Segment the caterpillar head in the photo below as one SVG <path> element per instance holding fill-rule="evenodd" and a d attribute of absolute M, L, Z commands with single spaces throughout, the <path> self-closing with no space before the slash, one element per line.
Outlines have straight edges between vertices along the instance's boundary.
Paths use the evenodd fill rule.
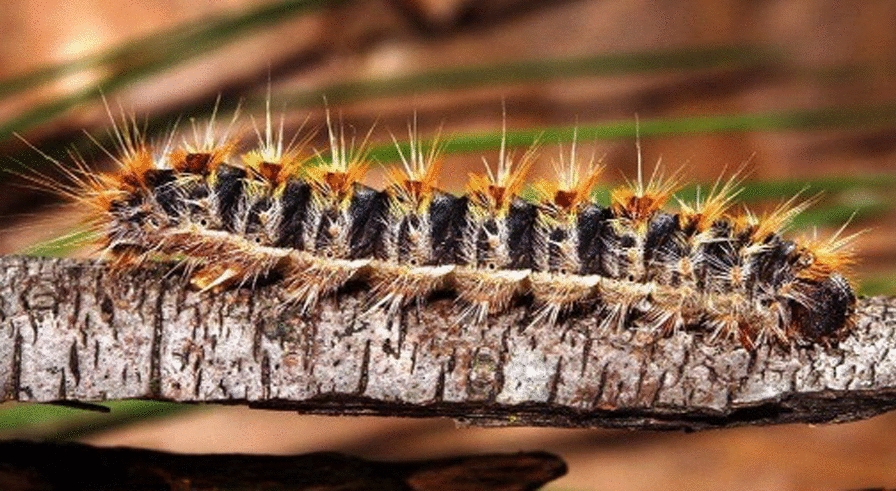
<path fill-rule="evenodd" d="M 856 305 L 856 297 L 848 280 L 840 274 L 836 273 L 820 281 L 798 279 L 789 287 L 791 329 L 795 330 L 798 337 L 815 342 L 820 341 L 828 342 L 840 339 L 853 327 L 853 316 Z"/>
<path fill-rule="evenodd" d="M 111 250 L 123 248 L 135 250 L 146 250 L 148 244 L 160 244 L 165 233 L 177 224 L 169 215 L 160 212 L 159 206 L 153 202 L 151 198 L 137 195 L 133 195 L 125 199 L 113 201 L 110 205 L 107 215 L 101 226 L 106 249 Z"/>
<path fill-rule="evenodd" d="M 811 238 L 793 245 L 788 261 L 792 280 L 779 290 L 780 294 L 789 301 L 791 328 L 795 330 L 800 337 L 815 341 L 828 341 L 838 339 L 852 327 L 852 319 L 856 303 L 856 297 L 851 285 L 844 275 L 855 262 L 851 245 L 858 234 L 841 237 L 845 225 L 832 236 L 826 239 Z"/>

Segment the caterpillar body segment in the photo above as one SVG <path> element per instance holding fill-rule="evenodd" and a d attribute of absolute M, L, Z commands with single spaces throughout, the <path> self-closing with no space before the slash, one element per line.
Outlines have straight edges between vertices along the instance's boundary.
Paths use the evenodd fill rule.
<path fill-rule="evenodd" d="M 407 153 L 395 142 L 403 165 L 389 169 L 387 186 L 384 191 L 386 198 L 385 214 L 382 218 L 381 246 L 375 255 L 370 274 L 374 297 L 372 309 L 383 307 L 393 314 L 409 302 L 424 300 L 431 292 L 448 287 L 447 282 L 456 267 L 463 218 L 466 214 L 467 198 L 454 196 L 437 188 L 437 180 L 441 166 L 437 140 L 425 149 L 417 135 L 416 122 L 409 130 L 409 148 Z"/>
<path fill-rule="evenodd" d="M 282 283 L 287 303 L 309 314 L 318 302 L 353 280 L 369 284 L 369 309 L 383 309 L 392 315 L 442 289 L 455 292 L 462 319 L 480 324 L 528 296 L 534 305 L 531 323 L 555 325 L 567 315 L 596 315 L 600 330 L 622 329 L 637 323 L 663 336 L 684 329 L 702 329 L 709 339 L 734 339 L 750 349 L 767 342 L 834 342 L 852 328 L 856 299 L 846 275 L 853 260 L 849 245 L 855 236 L 791 240 L 782 235 L 789 222 L 813 200 L 790 200 L 766 215 L 758 216 L 733 206 L 739 191 L 739 176 L 715 184 L 706 197 L 666 210 L 678 183 L 677 175 L 666 178 L 659 172 L 613 190 L 609 204 L 596 203 L 591 197 L 603 169 L 592 162 L 583 165 L 572 150 L 567 161 L 559 160 L 556 179 L 535 182 L 531 201 L 520 196 L 537 150 L 533 146 L 517 159 L 503 148 L 494 167 L 486 163 L 485 172 L 471 175 L 465 194 L 458 196 L 439 189 L 438 145 L 424 146 L 412 127 L 409 148 L 399 147 L 403 165 L 390 171 L 384 190 L 368 187 L 363 182 L 370 165 L 363 147 L 329 124 L 329 151 L 304 152 L 305 137 L 284 146 L 282 130 L 273 131 L 269 120 L 255 148 L 238 155 L 235 141 L 200 131 L 195 142 L 154 150 L 129 126 L 119 133 L 118 171 L 108 175 L 88 175 L 86 169 L 69 173 L 71 183 L 48 186 L 85 204 L 107 254 L 125 264 L 157 259 L 181 264 L 194 287 L 205 290 L 253 286 L 265 278 Z"/>
<path fill-rule="evenodd" d="M 459 299 L 464 306 L 463 317 L 479 324 L 484 323 L 489 315 L 506 310 L 514 299 L 525 293 L 528 279 L 532 272 L 533 228 L 537 215 L 537 207 L 520 198 L 527 174 L 533 162 L 536 146 L 532 146 L 516 162 L 513 153 L 507 152 L 503 138 L 495 172 L 484 158 L 486 173 L 470 174 L 466 198 L 467 206 L 459 236 L 457 266 L 454 272 L 454 283 Z"/>
<path fill-rule="evenodd" d="M 532 265 L 533 271 L 530 277 L 530 289 L 538 306 L 534 322 L 544 322 L 555 323 L 561 315 L 568 312 L 575 306 L 594 298 L 595 289 L 600 279 L 597 272 L 586 266 L 593 259 L 589 245 L 600 241 L 599 235 L 605 223 L 601 208 L 592 202 L 591 197 L 603 168 L 593 165 L 593 160 L 583 170 L 575 158 L 575 145 L 568 160 L 555 163 L 556 179 L 552 181 L 542 180 L 536 184 L 536 219 L 533 225 Z"/>

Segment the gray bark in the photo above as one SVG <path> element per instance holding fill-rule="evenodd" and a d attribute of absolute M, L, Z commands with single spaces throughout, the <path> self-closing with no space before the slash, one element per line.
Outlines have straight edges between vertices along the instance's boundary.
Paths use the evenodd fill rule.
<path fill-rule="evenodd" d="M 750 353 L 733 341 L 708 342 L 706 333 L 688 331 L 657 339 L 637 327 L 598 335 L 594 316 L 581 315 L 556 327 L 527 326 L 528 306 L 522 305 L 480 327 L 459 323 L 452 298 L 444 298 L 408 308 L 400 319 L 388 319 L 381 313 L 363 315 L 366 300 L 362 288 L 325 300 L 313 314 L 303 317 L 284 307 L 276 284 L 215 294 L 190 291 L 181 278 L 161 264 L 130 272 L 113 272 L 100 263 L 70 260 L 0 257 L 0 392 L 3 400 L 42 402 L 140 398 L 196 403 L 238 404 L 311 413 L 448 416 L 469 424 L 626 427 L 649 429 L 693 429 L 750 424 L 842 422 L 868 417 L 896 408 L 896 298 L 860 299 L 856 330 L 834 347 L 765 345 Z"/>

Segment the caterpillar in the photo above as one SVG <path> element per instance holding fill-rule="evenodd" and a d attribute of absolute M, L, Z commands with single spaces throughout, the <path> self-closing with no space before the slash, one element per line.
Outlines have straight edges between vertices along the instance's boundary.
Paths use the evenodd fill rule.
<path fill-rule="evenodd" d="M 856 298 L 845 273 L 855 259 L 842 229 L 829 239 L 787 239 L 783 233 L 792 219 L 814 201 L 794 198 L 761 216 L 735 205 L 740 183 L 737 173 L 726 181 L 718 180 L 707 195 L 691 203 L 680 201 L 676 212 L 666 209 L 678 186 L 677 175 L 665 177 L 658 166 L 649 178 L 639 177 L 611 191 L 609 204 L 599 204 L 591 197 L 604 169 L 571 153 L 556 162 L 557 178 L 527 185 L 527 174 L 540 149 L 534 145 L 518 157 L 502 143 L 496 163 L 485 161 L 485 172 L 471 174 L 465 195 L 450 194 L 437 186 L 441 164 L 438 144 L 425 145 L 409 124 L 409 147 L 397 143 L 402 165 L 387 170 L 387 183 L 381 191 L 363 184 L 371 163 L 366 154 L 368 136 L 359 142 L 326 114 L 329 149 L 306 151 L 313 134 L 285 142 L 282 118 L 278 129 L 268 112 L 262 129 L 252 120 L 258 142 L 255 148 L 241 151 L 234 120 L 221 132 L 213 115 L 203 128 L 193 123 L 193 138 L 175 144 L 173 133 L 162 145 L 150 145 L 133 118 L 113 121 L 116 152 L 107 151 L 119 167 L 113 173 L 93 173 L 79 157 L 73 170 L 54 160 L 70 181 L 64 185 L 39 175 L 31 179 L 75 200 L 90 210 L 89 225 L 98 234 L 101 250 L 116 266 L 131 267 L 149 260 L 171 261 L 183 266 L 190 284 L 201 291 L 252 286 L 269 277 L 281 282 L 289 304 L 308 315 L 318 302 L 354 280 L 369 285 L 369 309 L 385 309 L 392 315 L 442 289 L 454 292 L 464 321 L 480 324 L 519 301 L 532 301 L 532 322 L 556 325 L 567 315 L 597 315 L 599 330 L 623 329 L 637 321 L 663 336 L 682 329 L 702 329 L 713 339 L 734 339 L 751 350 L 762 342 L 828 344 L 842 338 L 852 328 Z"/>

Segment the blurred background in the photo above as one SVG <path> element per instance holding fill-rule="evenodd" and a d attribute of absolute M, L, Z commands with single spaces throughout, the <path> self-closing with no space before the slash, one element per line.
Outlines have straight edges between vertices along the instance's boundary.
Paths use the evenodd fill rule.
<path fill-rule="evenodd" d="M 635 175 L 637 114 L 645 162 L 683 170 L 688 182 L 710 185 L 726 168 L 729 174 L 747 164 L 744 200 L 760 210 L 807 188 L 806 195 L 822 194 L 819 204 L 798 219 L 796 234 L 829 234 L 852 217 L 848 231 L 870 230 L 857 239 L 856 285 L 863 294 L 895 294 L 896 268 L 896 72 L 896 1 L 843 2 L 816 0 L 723 0 L 683 2 L 668 0 L 492 0 L 280 0 L 142 0 L 122 3 L 91 0 L 6 0 L 0 8 L 0 167 L 14 171 L 24 165 L 52 174 L 52 168 L 14 134 L 60 160 L 74 148 L 100 169 L 111 165 L 83 130 L 104 142 L 109 121 L 100 96 L 146 123 L 150 138 L 162 138 L 179 119 L 181 129 L 209 114 L 220 95 L 222 112 L 241 105 L 243 113 L 261 115 L 269 86 L 273 109 L 286 115 L 288 134 L 307 119 L 311 128 L 322 125 L 324 103 L 362 137 L 373 124 L 372 153 L 383 166 L 395 164 L 390 132 L 401 139 L 415 111 L 424 137 L 440 132 L 447 149 L 441 187 L 461 193 L 469 172 L 482 170 L 481 154 L 493 160 L 500 141 L 503 104 L 511 145 L 526 147 L 539 135 L 544 149 L 532 177 L 550 177 L 560 141 L 568 148 L 575 127 L 583 155 L 595 154 L 606 165 L 604 189 Z M 331 449 L 371 458 L 406 459 L 480 452 L 547 450 L 565 457 L 571 473 L 548 487 L 555 490 L 718 489 L 843 489 L 896 484 L 896 414 L 839 426 L 749 428 L 693 434 L 539 429 L 457 429 L 451 421 L 372 418 L 325 418 L 233 408 L 200 408 L 124 400 L 108 416 L 49 406 L 0 405 L 0 438 L 23 437 L 194 452 L 300 453 Z M 67 242 L 51 240 L 75 231 L 79 212 L 27 187 L 13 174 L 0 172 L 0 253 L 72 254 Z M 381 185 L 382 171 L 374 171 L 369 184 Z M 319 132 L 312 145 L 322 149 L 325 135 Z"/>

